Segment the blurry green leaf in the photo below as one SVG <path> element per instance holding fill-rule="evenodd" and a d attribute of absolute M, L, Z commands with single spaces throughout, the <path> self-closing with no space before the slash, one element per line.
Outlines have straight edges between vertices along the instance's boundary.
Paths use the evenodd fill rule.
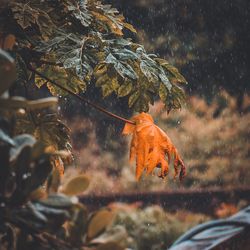
<path fill-rule="evenodd" d="M 27 134 L 23 134 L 16 136 L 14 139 L 14 143 L 15 143 L 14 147 L 11 148 L 10 153 L 10 161 L 11 161 L 15 160 L 23 149 L 23 148 L 27 146 L 31 147 L 35 144 L 36 140 L 31 135 Z"/>
<path fill-rule="evenodd" d="M 159 62 L 161 66 L 171 73 L 174 78 L 174 83 L 187 83 L 186 79 L 180 74 L 177 68 L 170 64 L 165 60 L 163 59 L 157 58 L 156 61 Z"/>
<path fill-rule="evenodd" d="M 96 86 L 98 87 L 102 87 L 102 85 L 109 84 L 109 82 L 110 78 L 105 74 L 105 75 L 99 77 L 95 83 Z"/>
<path fill-rule="evenodd" d="M 42 38 L 46 39 L 52 34 L 52 30 L 56 28 L 56 27 L 51 18 L 46 11 L 46 6 L 44 9 L 44 4 L 40 2 L 40 3 L 35 1 L 26 3 L 25 4 L 12 1 L 14 2 L 10 4 L 14 15 L 14 18 L 21 27 L 21 28 L 25 30 L 26 29 L 33 27 L 33 28 L 37 26 L 39 29 L 38 33 Z"/>
<path fill-rule="evenodd" d="M 100 210 L 93 215 L 90 220 L 88 225 L 87 234 L 88 239 L 91 239 L 95 237 L 99 234 L 103 232 L 107 226 L 111 223 L 114 216 L 114 214 L 112 211 L 105 209 L 101 210 Z"/>
<path fill-rule="evenodd" d="M 81 176 L 77 176 L 69 180 L 62 189 L 62 192 L 67 195 L 78 195 L 84 192 L 88 187 L 90 182 L 88 177 L 84 175 L 79 175 Z"/>
<path fill-rule="evenodd" d="M 0 91 L 0 96 L 7 90 L 8 90 L 12 83 L 15 81 L 16 77 L 16 70 L 14 60 L 9 54 L 1 49 L 0 50 Z"/>
<path fill-rule="evenodd" d="M 44 200 L 38 201 L 42 204 L 46 206 L 58 208 L 70 208 L 75 202 L 72 198 L 65 196 L 67 195 L 59 194 L 50 194 L 46 200 Z"/>
<path fill-rule="evenodd" d="M 137 33 L 136 29 L 130 24 L 128 23 L 124 23 L 124 27 L 128 29 L 132 32 Z"/>
<path fill-rule="evenodd" d="M 18 115 L 17 119 L 16 134 L 24 133 L 28 133 L 33 134 L 35 138 L 51 148 L 55 151 L 60 150 L 66 150 L 71 151 L 71 146 L 70 142 L 69 129 L 58 117 L 56 113 L 50 113 L 52 114 L 35 111 L 37 112 L 27 112 L 23 114 Z"/>
<path fill-rule="evenodd" d="M 137 112 L 148 112 L 149 108 L 149 104 L 150 100 L 148 99 L 150 99 L 148 95 L 144 93 L 144 94 L 140 96 L 140 98 L 136 102 L 133 107 Z"/>
<path fill-rule="evenodd" d="M 29 3 L 24 4 L 16 2 L 14 3 L 12 3 L 12 10 L 14 14 L 14 17 L 19 25 L 24 29 L 28 28 L 28 27 L 33 25 L 36 23 L 36 19 L 39 15 L 39 12 L 36 10 L 31 8 Z"/>
<path fill-rule="evenodd" d="M 102 93 L 103 97 L 106 97 L 110 95 L 114 91 L 111 85 L 109 84 L 105 84 L 101 86 L 102 90 Z"/>
<path fill-rule="evenodd" d="M 101 63 L 97 65 L 94 70 L 94 76 L 97 78 L 101 76 L 102 76 L 102 75 L 107 73 L 107 64 L 103 63 Z"/>
<path fill-rule="evenodd" d="M 4 132 L 4 130 L 0 129 L 0 142 L 3 142 L 11 146 L 14 146 L 15 144 L 14 140 L 12 140 L 12 139 L 9 135 Z"/>
<path fill-rule="evenodd" d="M 119 97 L 123 97 L 129 95 L 131 92 L 133 88 L 133 84 L 130 82 L 127 84 L 121 85 L 118 90 L 118 95 Z"/>
<path fill-rule="evenodd" d="M 130 108 L 134 105 L 139 98 L 140 97 L 140 93 L 138 90 L 136 91 L 132 94 L 129 96 L 128 104 Z"/>
<path fill-rule="evenodd" d="M 161 83 L 159 89 L 159 95 L 162 101 L 165 102 L 167 98 L 168 94 L 168 91 L 166 87 L 163 83 Z"/>

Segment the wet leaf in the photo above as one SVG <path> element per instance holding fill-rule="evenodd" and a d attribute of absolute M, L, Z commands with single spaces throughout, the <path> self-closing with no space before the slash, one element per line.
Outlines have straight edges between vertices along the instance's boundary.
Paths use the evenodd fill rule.
<path fill-rule="evenodd" d="M 112 94 L 114 90 L 113 89 L 111 85 L 109 84 L 105 84 L 101 86 L 102 90 L 102 93 L 103 97 L 106 97 Z"/>
<path fill-rule="evenodd" d="M 123 97 L 129 95 L 131 92 L 133 88 L 132 82 L 131 84 L 130 82 L 127 84 L 121 85 L 118 90 L 118 95 L 119 97 Z"/>
<path fill-rule="evenodd" d="M 139 98 L 140 97 L 140 93 L 141 92 L 138 91 L 134 92 L 134 93 L 130 95 L 128 103 L 130 108 L 131 107 L 136 103 L 136 102 Z"/>
<path fill-rule="evenodd" d="M 175 83 L 187 83 L 186 79 L 181 75 L 177 68 L 172 65 L 165 60 L 163 59 L 157 58 L 156 61 L 159 62 L 162 67 L 166 69 L 172 74 L 174 84 Z"/>
<path fill-rule="evenodd" d="M 166 87 L 163 83 L 161 83 L 159 89 L 159 96 L 164 103 L 167 99 L 168 95 L 168 91 Z"/>
<path fill-rule="evenodd" d="M 178 168 L 180 165 L 181 169 L 179 176 L 180 180 L 184 177 L 185 173 L 185 166 L 177 150 L 173 144 L 168 136 L 158 127 L 154 123 L 153 119 L 149 114 L 145 113 L 141 113 L 141 114 L 134 116 L 131 120 L 136 122 L 136 125 L 126 123 L 122 133 L 125 135 L 132 134 L 132 137 L 130 149 L 130 162 L 136 160 L 136 179 L 139 180 L 145 169 L 148 175 L 153 172 L 156 167 L 161 167 L 161 171 L 158 177 L 165 178 L 168 173 L 169 165 L 172 155 L 174 159 L 175 176 L 179 173 Z"/>

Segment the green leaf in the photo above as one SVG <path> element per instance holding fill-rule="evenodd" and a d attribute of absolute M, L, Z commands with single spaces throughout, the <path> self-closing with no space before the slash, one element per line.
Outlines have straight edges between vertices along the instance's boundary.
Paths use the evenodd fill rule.
<path fill-rule="evenodd" d="M 168 94 L 168 91 L 166 87 L 163 83 L 161 83 L 159 89 L 159 95 L 162 101 L 165 102 L 167 98 Z"/>
<path fill-rule="evenodd" d="M 94 76 L 97 78 L 107 73 L 107 64 L 103 63 L 101 63 L 97 65 L 94 70 Z"/>
<path fill-rule="evenodd" d="M 144 75 L 147 77 L 148 81 L 153 82 L 157 82 L 158 80 L 158 78 L 156 74 L 155 74 L 153 69 L 152 66 L 148 65 L 148 63 L 147 62 L 143 60 L 142 62 L 141 60 L 140 67 L 140 68 Z"/>
<path fill-rule="evenodd" d="M 171 91 L 172 85 L 169 80 L 165 74 L 166 73 L 163 73 L 159 74 L 159 77 L 168 90 L 169 91 Z"/>
<path fill-rule="evenodd" d="M 40 200 L 39 203 L 45 206 L 51 207 L 64 209 L 65 208 L 70 208 L 73 204 L 74 206 L 75 202 L 74 199 L 66 196 L 67 195 L 61 194 L 50 194 L 46 200 Z"/>
<path fill-rule="evenodd" d="M 31 8 L 29 3 L 23 4 L 24 3 L 13 2 L 12 5 L 12 10 L 14 14 L 14 17 L 19 25 L 24 29 L 25 29 L 35 24 L 36 22 L 37 17 L 39 16 L 39 12 L 36 10 L 32 8 Z"/>
<path fill-rule="evenodd" d="M 137 75 L 133 69 L 129 64 L 126 64 L 117 60 L 114 56 L 110 53 L 105 60 L 106 63 L 114 65 L 114 67 L 117 72 L 120 76 L 124 78 L 127 77 L 133 79 L 137 79 Z"/>
<path fill-rule="evenodd" d="M 140 96 L 140 91 L 136 90 L 138 91 L 136 91 L 132 94 L 129 96 L 128 104 L 130 108 L 134 105 L 139 98 Z"/>
<path fill-rule="evenodd" d="M 133 85 L 130 81 L 129 83 L 121 85 L 118 90 L 118 97 L 123 97 L 129 95 L 133 89 Z"/>
<path fill-rule="evenodd" d="M 102 90 L 102 93 L 103 97 L 106 97 L 112 94 L 114 90 L 110 84 L 105 84 L 101 86 Z"/>
<path fill-rule="evenodd" d="M 87 1 L 81 1 L 77 2 L 74 2 L 74 5 L 72 2 L 68 2 L 67 8 L 77 20 L 79 20 L 84 27 L 88 27 L 91 23 L 92 19 L 92 15 L 90 13 L 87 8 Z"/>
<path fill-rule="evenodd" d="M 156 61 L 164 68 L 169 72 L 171 73 L 174 78 L 174 82 L 177 83 L 187 83 L 186 79 L 181 75 L 177 68 L 170 64 L 165 60 L 163 59 L 157 58 Z"/>
<path fill-rule="evenodd" d="M 86 89 L 86 85 L 84 81 L 79 79 L 73 71 L 69 69 L 65 69 L 61 67 L 56 66 L 50 66 L 46 65 L 38 69 L 38 71 L 61 86 L 66 88 L 74 92 L 74 93 L 78 93 L 85 90 Z M 61 95 L 68 95 L 68 93 L 62 90 L 58 87 L 53 84 L 53 83 L 49 82 L 37 75 L 36 74 L 35 82 L 37 86 L 37 87 L 41 88 L 45 83 L 52 95 L 58 96 Z"/>
<path fill-rule="evenodd" d="M 28 133 L 34 135 L 36 139 L 44 143 L 45 146 L 51 147 L 55 150 L 64 150 L 71 151 L 71 146 L 70 142 L 69 129 L 60 119 L 58 119 L 57 115 L 53 113 L 47 114 L 40 111 L 31 111 L 24 114 L 18 114 L 17 119 L 17 124 L 15 128 L 15 134 Z"/>
<path fill-rule="evenodd" d="M 46 9 L 44 10 L 44 5 L 40 3 L 30 2 L 23 4 L 25 3 L 19 3 L 15 1 L 14 3 L 14 1 L 9 5 L 11 5 L 13 14 L 14 14 L 14 18 L 21 27 L 24 30 L 32 27 L 35 28 L 39 27 L 39 35 L 41 35 L 41 37 L 46 39 L 52 33 L 52 29 L 56 27 L 55 26 L 49 15 L 47 14 Z"/>

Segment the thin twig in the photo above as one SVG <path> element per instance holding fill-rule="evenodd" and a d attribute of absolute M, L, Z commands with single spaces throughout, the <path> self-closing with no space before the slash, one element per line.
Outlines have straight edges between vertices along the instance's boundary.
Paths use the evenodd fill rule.
<path fill-rule="evenodd" d="M 124 122 L 129 123 L 134 125 L 136 123 L 132 121 L 112 113 L 99 106 L 85 98 L 77 94 L 63 86 L 62 86 L 53 80 L 49 78 L 43 74 L 39 72 L 30 65 L 28 65 L 28 69 L 44 79 L 54 85 L 66 92 L 83 102 L 88 104 L 94 108 L 113 118 L 117 119 Z"/>

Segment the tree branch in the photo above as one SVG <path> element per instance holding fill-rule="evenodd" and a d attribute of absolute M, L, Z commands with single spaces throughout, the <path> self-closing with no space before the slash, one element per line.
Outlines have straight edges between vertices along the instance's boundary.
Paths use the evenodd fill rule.
<path fill-rule="evenodd" d="M 47 81 L 61 89 L 66 92 L 78 99 L 82 102 L 86 103 L 94 108 L 115 119 L 117 119 L 124 122 L 129 123 L 134 125 L 136 123 L 132 121 L 124 118 L 106 110 L 98 105 L 79 95 L 74 93 L 74 92 L 61 85 L 53 80 L 49 78 L 43 74 L 39 72 L 30 65 L 27 65 L 28 69 L 36 74 Z"/>

